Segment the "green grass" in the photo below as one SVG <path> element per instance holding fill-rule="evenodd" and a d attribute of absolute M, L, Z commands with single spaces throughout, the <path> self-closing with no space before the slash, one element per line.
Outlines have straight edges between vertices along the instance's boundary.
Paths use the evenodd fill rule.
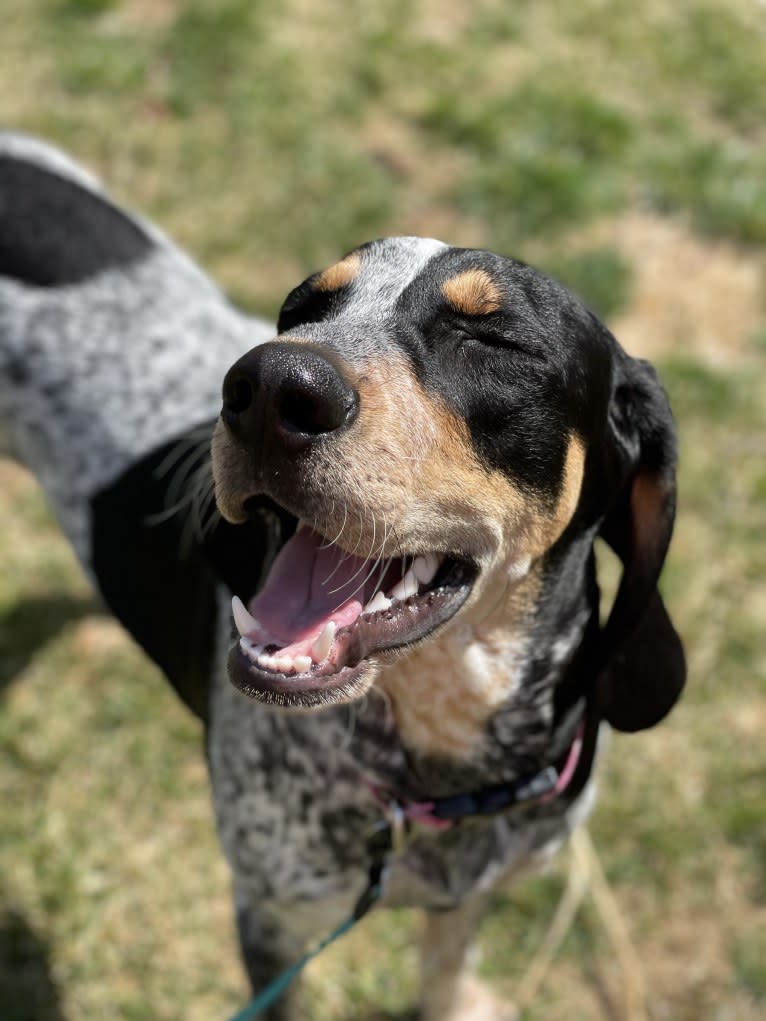
<path fill-rule="evenodd" d="M 758 1004 L 766 1003 L 766 926 L 762 926 L 753 936 L 736 941 L 733 952 L 735 964 L 737 971 L 745 985 L 750 989 L 754 998 Z"/>
<path fill-rule="evenodd" d="M 683 702 L 662 728 L 612 740 L 591 831 L 642 961 L 653 1019 L 762 1018 L 765 999 L 766 775 L 766 590 L 766 318 L 762 246 L 766 235 L 766 13 L 745 0 L 638 6 L 628 0 L 465 5 L 393 0 L 351 5 L 238 0 L 6 0 L 0 68 L 0 123 L 57 141 L 102 175 L 118 198 L 152 217 L 195 255 L 238 302 L 271 316 L 294 283 L 361 241 L 390 233 L 421 233 L 513 253 L 559 276 L 620 330 L 649 339 L 679 422 L 681 458 L 678 526 L 662 587 L 687 646 L 691 679 Z M 226 1017 L 243 1001 L 226 870 L 215 842 L 199 731 L 139 652 L 99 610 L 30 478 L 0 462 L 0 1016 L 4 1021 Z M 316 1021 L 407 1019 L 416 993 L 415 916 L 404 912 L 372 917 L 310 969 L 310 990 Z M 525 1021 L 617 1018 L 622 976 L 597 914 L 586 906 Z M 497 897 L 481 936 L 483 974 L 510 997 L 546 930 L 565 880 L 566 856 L 552 872 Z M 653 278 L 651 238 L 677 246 L 669 304 L 666 279 Z"/>

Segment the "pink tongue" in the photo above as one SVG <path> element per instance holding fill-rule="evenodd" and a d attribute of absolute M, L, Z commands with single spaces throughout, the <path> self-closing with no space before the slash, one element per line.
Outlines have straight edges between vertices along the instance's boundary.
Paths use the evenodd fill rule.
<path fill-rule="evenodd" d="M 310 654 L 310 646 L 329 621 L 334 621 L 337 628 L 346 627 L 360 616 L 365 600 L 365 591 L 372 592 L 378 577 L 378 571 L 363 585 L 373 563 L 351 556 L 334 546 L 327 547 L 327 540 L 305 526 L 291 538 L 276 557 L 264 586 L 248 607 L 262 627 L 248 636 L 259 644 L 287 647 L 293 655 Z"/>

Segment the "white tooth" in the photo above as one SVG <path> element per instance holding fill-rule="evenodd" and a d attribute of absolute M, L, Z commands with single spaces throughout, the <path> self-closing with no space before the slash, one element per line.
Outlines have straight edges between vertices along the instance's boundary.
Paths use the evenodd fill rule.
<path fill-rule="evenodd" d="M 244 605 L 239 597 L 235 595 L 232 599 L 232 611 L 235 624 L 240 635 L 244 637 L 249 633 L 259 628 L 259 623 L 249 612 Z"/>
<path fill-rule="evenodd" d="M 293 673 L 293 661 L 288 657 L 275 657 L 275 669 L 283 673 Z"/>
<path fill-rule="evenodd" d="M 311 656 L 301 655 L 296 657 L 293 662 L 295 668 L 300 674 L 308 671 L 312 664 Z"/>
<path fill-rule="evenodd" d="M 239 644 L 242 651 L 248 658 L 251 662 L 256 663 L 264 647 L 261 645 L 254 644 L 251 640 L 246 637 L 240 637 Z"/>
<path fill-rule="evenodd" d="M 336 629 L 336 625 L 334 621 L 329 621 L 325 626 L 320 634 L 314 642 L 311 648 L 311 655 L 314 662 L 319 663 L 323 661 L 328 655 L 334 640 Z"/>
<path fill-rule="evenodd" d="M 258 657 L 257 664 L 265 669 L 272 670 L 276 670 L 276 662 L 274 656 L 264 653 Z"/>
<path fill-rule="evenodd" d="M 440 557 L 433 553 L 428 553 L 422 556 L 418 556 L 414 561 L 412 566 L 412 570 L 419 583 L 425 585 L 429 584 L 433 579 L 437 572 L 440 565 Z"/>
<path fill-rule="evenodd" d="M 402 579 L 398 582 L 390 592 L 390 596 L 394 599 L 401 600 L 405 600 L 418 593 L 418 581 L 410 568 L 406 573 Z"/>
<path fill-rule="evenodd" d="M 392 601 L 385 596 L 382 591 L 378 591 L 363 609 L 363 614 L 374 613 L 388 608 L 392 605 Z"/>

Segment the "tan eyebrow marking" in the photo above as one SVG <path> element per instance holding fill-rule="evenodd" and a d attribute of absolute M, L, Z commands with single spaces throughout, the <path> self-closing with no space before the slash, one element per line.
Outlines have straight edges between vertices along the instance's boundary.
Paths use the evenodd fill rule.
<path fill-rule="evenodd" d="M 499 287 L 486 271 L 478 268 L 471 268 L 447 280 L 442 286 L 442 293 L 451 307 L 459 313 L 476 316 L 489 314 L 501 309 L 501 293 Z"/>
<path fill-rule="evenodd" d="M 314 281 L 313 285 L 316 290 L 327 292 L 335 291 L 353 281 L 358 274 L 361 266 L 361 258 L 357 252 L 353 252 L 321 272 Z"/>

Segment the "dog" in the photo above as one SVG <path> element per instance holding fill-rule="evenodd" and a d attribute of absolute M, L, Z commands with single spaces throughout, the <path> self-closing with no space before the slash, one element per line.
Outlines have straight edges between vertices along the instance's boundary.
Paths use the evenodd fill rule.
<path fill-rule="evenodd" d="M 0 417 L 6 450 L 34 470 L 87 572 L 111 609 L 203 722 L 218 832 L 233 875 L 240 944 L 252 988 L 258 992 L 301 955 L 307 942 L 353 911 L 375 865 L 381 904 L 415 906 L 426 911 L 421 1011 L 426 1021 L 506 1016 L 463 970 L 472 935 L 492 887 L 546 860 L 586 816 L 593 802 L 599 731 L 651 728 L 670 711 L 686 681 L 683 650 L 657 588 L 675 517 L 676 438 L 668 401 L 650 364 L 627 356 L 604 325 L 566 288 L 522 262 L 421 238 L 393 238 L 362 245 L 290 292 L 276 326 L 240 313 L 158 230 L 115 206 L 91 177 L 57 150 L 31 139 L 5 134 L 0 142 Z M 609 618 L 601 625 L 593 543 L 602 537 L 622 561 L 623 572 Z M 271 1021 L 297 1017 L 294 989 L 267 1010 Z M 210 475 L 220 516 L 210 515 Z M 374 852 L 374 833 L 386 833 L 384 850 Z"/>

